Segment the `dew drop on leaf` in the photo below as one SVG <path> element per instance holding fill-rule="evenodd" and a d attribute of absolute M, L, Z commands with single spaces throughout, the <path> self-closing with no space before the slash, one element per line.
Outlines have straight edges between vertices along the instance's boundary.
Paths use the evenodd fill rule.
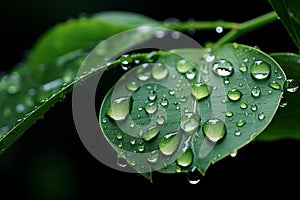
<path fill-rule="evenodd" d="M 158 107 L 157 108 L 157 104 L 153 102 L 148 103 L 145 107 L 145 109 L 148 114 L 152 114 L 156 112 Z"/>
<path fill-rule="evenodd" d="M 271 73 L 271 68 L 269 64 L 264 61 L 260 60 L 256 60 L 251 66 L 250 69 L 250 73 L 252 77 L 256 80 L 263 80 L 268 79 Z"/>
<path fill-rule="evenodd" d="M 165 98 L 163 98 L 163 100 L 162 98 L 160 102 L 161 106 L 165 107 L 169 105 L 169 103 L 167 99 Z"/>
<path fill-rule="evenodd" d="M 283 86 L 285 91 L 292 93 L 296 92 L 298 90 L 299 86 L 296 80 L 294 79 L 288 79 L 284 82 L 284 86 Z"/>
<path fill-rule="evenodd" d="M 241 134 L 241 130 L 240 129 L 236 129 L 234 132 L 235 137 L 236 136 L 240 136 Z"/>
<path fill-rule="evenodd" d="M 149 141 L 158 135 L 160 130 L 159 127 L 155 126 L 152 126 L 152 128 L 151 126 L 143 136 L 143 138 L 145 141 Z"/>
<path fill-rule="evenodd" d="M 261 95 L 261 91 L 260 87 L 256 86 L 254 86 L 251 90 L 251 95 L 254 97 L 259 97 Z"/>
<path fill-rule="evenodd" d="M 156 99 L 157 96 L 155 91 L 154 90 L 150 90 L 148 93 L 148 99 L 152 101 Z"/>
<path fill-rule="evenodd" d="M 192 95 L 198 100 L 205 98 L 209 96 L 211 91 L 210 87 L 203 83 L 197 83 L 192 86 Z"/>
<path fill-rule="evenodd" d="M 162 115 L 158 115 L 156 118 L 156 123 L 159 125 L 163 125 L 165 122 L 165 117 Z"/>
<path fill-rule="evenodd" d="M 222 120 L 215 118 L 214 118 L 207 120 L 203 125 L 203 127 L 202 127 L 204 135 L 210 140 L 214 142 L 217 142 L 223 138 L 226 134 L 226 128 L 225 124 Z"/>
<path fill-rule="evenodd" d="M 137 82 L 133 81 L 132 81 L 128 83 L 127 84 L 126 86 L 129 91 L 134 92 L 138 90 L 139 88 L 139 86 Z"/>
<path fill-rule="evenodd" d="M 187 73 L 189 71 L 194 69 L 194 66 L 190 63 L 188 61 L 181 59 L 183 60 L 178 61 L 177 65 L 176 66 L 177 71 L 180 73 Z"/>
<path fill-rule="evenodd" d="M 281 87 L 279 83 L 275 81 L 272 81 L 268 83 L 268 86 L 272 88 L 272 89 L 279 90 L 281 89 Z"/>
<path fill-rule="evenodd" d="M 229 90 L 227 94 L 227 96 L 230 100 L 234 101 L 238 101 L 242 96 L 243 95 L 241 91 L 237 89 L 234 88 L 234 89 Z"/>
<path fill-rule="evenodd" d="M 262 112 L 261 111 L 258 115 L 258 119 L 261 120 L 263 120 L 265 118 L 265 114 Z"/>
<path fill-rule="evenodd" d="M 190 184 L 196 184 L 200 182 L 201 175 L 197 168 L 198 167 L 194 167 L 189 171 L 188 171 L 187 175 L 187 179 Z"/>
<path fill-rule="evenodd" d="M 244 102 L 240 104 L 240 108 L 245 109 L 249 106 Z"/>
<path fill-rule="evenodd" d="M 166 78 L 168 74 L 168 68 L 165 66 L 161 64 L 156 64 L 152 67 L 151 74 L 153 78 L 153 79 L 158 80 L 162 80 Z"/>
<path fill-rule="evenodd" d="M 221 60 L 216 61 L 213 66 L 213 72 L 218 75 L 221 76 L 229 76 L 234 72 L 234 68 L 231 62 L 225 59 L 221 59 Z"/>
<path fill-rule="evenodd" d="M 198 128 L 200 120 L 200 116 L 198 114 L 191 112 L 186 112 L 188 113 L 184 113 L 181 119 L 181 128 L 185 133 L 190 134 L 194 133 Z"/>
<path fill-rule="evenodd" d="M 243 73 L 245 73 L 247 70 L 247 65 L 243 63 L 242 63 L 239 68 L 239 70 Z"/>
<path fill-rule="evenodd" d="M 193 153 L 191 149 L 190 148 L 186 150 L 183 154 L 178 157 L 176 161 L 178 165 L 182 167 L 186 167 L 190 165 L 193 161 Z"/>
<path fill-rule="evenodd" d="M 129 97 L 122 97 L 112 100 L 112 101 L 107 111 L 107 115 L 111 117 L 113 119 L 118 121 L 119 120 L 124 120 L 129 113 L 130 112 L 131 102 L 131 98 Z"/>
<path fill-rule="evenodd" d="M 246 123 L 246 121 L 244 120 L 239 120 L 236 124 L 236 126 L 241 127 L 245 125 Z"/>
<path fill-rule="evenodd" d="M 170 155 L 174 153 L 177 149 L 180 143 L 181 139 L 181 134 L 180 134 L 176 132 L 174 133 L 173 133 L 166 135 L 159 140 L 159 150 L 165 155 Z"/>

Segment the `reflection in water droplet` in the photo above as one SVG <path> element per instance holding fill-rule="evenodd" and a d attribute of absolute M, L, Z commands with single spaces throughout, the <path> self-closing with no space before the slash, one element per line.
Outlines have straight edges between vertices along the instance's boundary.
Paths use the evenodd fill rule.
<path fill-rule="evenodd" d="M 244 120 L 239 120 L 236 124 L 236 126 L 241 127 L 245 125 L 246 123 L 246 121 Z"/>
<path fill-rule="evenodd" d="M 207 120 L 203 125 L 203 132 L 206 137 L 210 140 L 214 142 L 217 142 L 223 138 L 226 134 L 226 127 L 223 121 L 219 119 L 215 118 L 214 118 Z"/>
<path fill-rule="evenodd" d="M 234 68 L 231 62 L 225 59 L 221 59 L 221 60 L 216 61 L 213 66 L 213 72 L 218 75 L 221 76 L 229 76 L 234 72 Z"/>
<path fill-rule="evenodd" d="M 152 114 L 156 112 L 158 107 L 156 103 L 152 102 L 148 103 L 145 107 L 145 109 L 148 114 Z"/>
<path fill-rule="evenodd" d="M 176 66 L 177 71 L 180 73 L 187 73 L 189 71 L 194 69 L 194 66 L 192 64 L 185 60 L 182 60 L 178 61 L 178 62 Z"/>
<path fill-rule="evenodd" d="M 297 91 L 299 87 L 299 86 L 296 80 L 294 79 L 287 79 L 284 83 L 284 89 L 285 91 L 293 93 Z"/>
<path fill-rule="evenodd" d="M 227 96 L 230 100 L 234 101 L 238 101 L 242 96 L 243 95 L 240 90 L 234 88 L 234 89 L 229 90 L 227 94 Z"/>
<path fill-rule="evenodd" d="M 287 106 L 288 102 L 285 96 L 282 96 L 280 102 L 279 106 L 282 108 Z"/>
<path fill-rule="evenodd" d="M 272 88 L 272 89 L 279 90 L 281 89 L 281 87 L 279 83 L 275 81 L 271 81 L 273 82 L 269 82 L 268 85 L 268 86 Z"/>
<path fill-rule="evenodd" d="M 152 69 L 151 72 L 151 76 L 152 74 L 153 79 L 157 80 L 161 80 L 166 78 L 168 74 L 168 72 L 169 72 L 167 67 L 165 65 L 159 64 L 155 64 Z"/>
<path fill-rule="evenodd" d="M 180 143 L 181 139 L 181 134 L 179 134 L 176 132 L 174 133 L 173 133 L 166 135 L 159 140 L 159 150 L 165 155 L 170 155 L 174 153 L 177 149 Z"/>
<path fill-rule="evenodd" d="M 216 27 L 216 32 L 218 33 L 222 33 L 223 31 L 223 27 L 219 26 Z"/>
<path fill-rule="evenodd" d="M 117 120 L 124 120 L 129 113 L 130 112 L 131 102 L 131 98 L 129 97 L 121 97 L 113 100 L 112 101 L 107 111 L 107 115 L 111 117 L 112 119 Z"/>
<path fill-rule="evenodd" d="M 254 79 L 259 80 L 263 80 L 268 79 L 271 73 L 271 68 L 269 64 L 261 60 L 258 60 L 254 62 L 252 66 L 251 64 L 250 71 L 250 73 Z"/>
<path fill-rule="evenodd" d="M 156 151 L 152 151 L 147 160 L 148 162 L 152 163 L 156 163 L 158 161 L 159 157 L 159 152 L 155 150 Z"/>
<path fill-rule="evenodd" d="M 193 153 L 191 149 L 190 148 L 188 149 L 181 155 L 180 156 L 176 161 L 178 165 L 182 167 L 186 167 L 190 165 L 193 161 Z"/>
<path fill-rule="evenodd" d="M 184 113 L 181 119 L 181 128 L 185 133 L 190 134 L 194 133 L 198 128 L 200 121 L 200 116 L 198 114 L 190 112 L 186 112 L 188 113 Z"/>
<path fill-rule="evenodd" d="M 240 136 L 241 134 L 241 133 L 240 129 L 236 129 L 234 133 L 235 136 Z"/>
<path fill-rule="evenodd" d="M 260 87 L 256 86 L 254 86 L 251 90 L 251 95 L 254 97 L 259 97 L 261 95 L 261 91 Z"/>
<path fill-rule="evenodd" d="M 138 90 L 139 89 L 139 85 L 134 81 L 130 81 L 132 82 L 129 82 L 126 86 L 128 90 L 134 92 Z"/>
<path fill-rule="evenodd" d="M 155 126 L 152 127 L 151 126 L 143 136 L 143 138 L 145 141 L 149 141 L 158 135 L 160 130 L 159 127 Z"/>
<path fill-rule="evenodd" d="M 118 134 L 117 132 L 116 138 L 120 140 L 123 138 L 123 134 L 119 132 Z"/>
<path fill-rule="evenodd" d="M 158 115 L 156 119 L 156 123 L 159 125 L 163 125 L 165 122 L 165 117 L 162 115 Z"/>
<path fill-rule="evenodd" d="M 210 95 L 211 91 L 210 87 L 205 84 L 201 83 L 197 83 L 192 86 L 192 95 L 198 100 L 208 97 Z"/>
<path fill-rule="evenodd" d="M 258 119 L 261 120 L 263 120 L 265 118 L 265 114 L 262 112 L 261 111 L 258 115 Z"/>
<path fill-rule="evenodd" d="M 200 182 L 201 175 L 197 168 L 195 167 L 193 167 L 187 174 L 187 179 L 190 184 L 196 184 Z"/>

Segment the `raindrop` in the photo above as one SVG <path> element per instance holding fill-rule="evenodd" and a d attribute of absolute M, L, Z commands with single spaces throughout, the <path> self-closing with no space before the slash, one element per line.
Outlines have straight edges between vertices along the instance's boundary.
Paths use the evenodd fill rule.
<path fill-rule="evenodd" d="M 141 81 L 147 81 L 150 77 L 150 72 L 146 71 L 145 73 L 143 68 L 139 68 L 137 71 L 136 77 Z"/>
<path fill-rule="evenodd" d="M 126 154 L 122 152 L 120 152 L 117 157 L 117 165 L 121 167 L 126 167 L 128 164 L 126 160 Z"/>
<path fill-rule="evenodd" d="M 230 100 L 234 101 L 238 101 L 242 96 L 243 95 L 240 90 L 234 88 L 234 89 L 229 90 L 227 94 L 227 96 Z"/>
<path fill-rule="evenodd" d="M 251 109 L 253 112 L 257 111 L 257 105 L 255 103 L 251 105 Z"/>
<path fill-rule="evenodd" d="M 240 136 L 241 134 L 241 133 L 240 129 L 236 129 L 234 133 L 235 136 Z"/>
<path fill-rule="evenodd" d="M 259 97 L 261 95 L 261 91 L 260 87 L 256 86 L 254 86 L 251 90 L 251 95 L 254 97 Z"/>
<path fill-rule="evenodd" d="M 235 150 L 229 155 L 232 157 L 236 157 L 237 153 L 237 150 Z"/>
<path fill-rule="evenodd" d="M 156 99 L 157 96 L 155 91 L 154 90 L 150 90 L 148 93 L 148 99 L 152 101 Z"/>
<path fill-rule="evenodd" d="M 253 64 L 250 68 L 250 73 L 254 79 L 259 80 L 264 80 L 268 78 L 270 78 L 269 77 L 271 73 L 271 68 L 269 64 L 263 61 L 259 60 L 255 61 Z"/>
<path fill-rule="evenodd" d="M 240 104 L 240 108 L 245 109 L 249 106 L 244 102 Z"/>
<path fill-rule="evenodd" d="M 107 111 L 107 115 L 111 117 L 113 119 L 118 121 L 119 120 L 124 120 L 129 113 L 130 112 L 131 102 L 131 98 L 129 97 L 119 97 L 119 98 L 112 100 L 112 101 Z"/>
<path fill-rule="evenodd" d="M 156 119 L 156 123 L 159 125 L 163 125 L 165 122 L 165 117 L 162 115 L 158 115 Z"/>
<path fill-rule="evenodd" d="M 143 152 L 145 149 L 145 145 L 141 143 L 138 145 L 138 150 L 139 152 Z"/>
<path fill-rule="evenodd" d="M 180 143 L 181 139 L 181 134 L 179 134 L 176 132 L 174 133 L 173 133 L 166 135 L 160 139 L 158 144 L 159 146 L 159 150 L 165 155 L 170 155 L 174 153 L 177 149 Z"/>
<path fill-rule="evenodd" d="M 225 113 L 226 117 L 232 117 L 233 116 L 233 112 L 229 111 L 226 111 Z"/>
<path fill-rule="evenodd" d="M 265 118 L 265 114 L 262 112 L 261 111 L 258 115 L 258 119 L 261 120 L 263 120 Z"/>
<path fill-rule="evenodd" d="M 121 141 L 120 144 L 119 142 L 117 146 L 120 148 L 124 147 L 123 146 L 123 143 Z"/>
<path fill-rule="evenodd" d="M 200 117 L 198 114 L 190 112 L 186 112 L 188 113 L 184 113 L 181 119 L 181 128 L 185 133 L 190 134 L 194 133 L 198 128 L 199 127 Z"/>
<path fill-rule="evenodd" d="M 190 80 L 194 80 L 194 79 L 196 76 L 196 72 L 192 70 L 190 70 L 185 74 L 187 79 Z"/>
<path fill-rule="evenodd" d="M 189 62 L 183 59 L 181 60 L 179 60 L 176 66 L 177 71 L 180 73 L 187 73 L 189 71 L 194 69 L 194 66 Z"/>
<path fill-rule="evenodd" d="M 169 89 L 169 91 L 168 92 L 170 96 L 174 96 L 175 94 L 175 93 L 174 89 Z"/>
<path fill-rule="evenodd" d="M 245 125 L 246 123 L 246 121 L 244 120 L 239 120 L 236 124 L 236 126 L 241 127 Z"/>
<path fill-rule="evenodd" d="M 130 63 L 126 60 L 125 60 L 121 62 L 121 66 L 124 71 L 126 71 L 130 69 L 131 68 Z M 128 55 L 127 54 L 127 56 L 128 56 Z"/>
<path fill-rule="evenodd" d="M 116 138 L 119 140 L 123 139 L 123 134 L 119 132 L 118 134 L 117 132 Z"/>
<path fill-rule="evenodd" d="M 153 151 L 152 151 L 147 160 L 148 162 L 152 163 L 156 163 L 158 161 L 159 157 L 159 152 L 155 150 Z"/>
<path fill-rule="evenodd" d="M 161 80 L 166 78 L 169 72 L 167 67 L 161 64 L 155 64 L 152 69 L 151 72 L 153 79 L 157 80 Z"/>
<path fill-rule="evenodd" d="M 188 171 L 187 175 L 187 179 L 190 184 L 196 184 L 200 182 L 201 175 L 197 168 L 195 167 L 194 167 L 189 171 Z"/>
<path fill-rule="evenodd" d="M 191 149 L 190 148 L 186 150 L 183 154 L 178 157 L 176 161 L 178 165 L 182 167 L 186 167 L 190 165 L 193 161 L 193 153 Z"/>
<path fill-rule="evenodd" d="M 180 96 L 179 99 L 180 102 L 185 102 L 189 99 L 185 96 Z"/>
<path fill-rule="evenodd" d="M 205 98 L 209 96 L 211 91 L 210 87 L 203 83 L 197 83 L 192 86 L 192 95 L 198 100 Z"/>
<path fill-rule="evenodd" d="M 138 90 L 139 88 L 139 86 L 137 82 L 133 81 L 132 81 L 128 83 L 127 84 L 126 86 L 128 90 L 134 92 Z"/>
<path fill-rule="evenodd" d="M 167 99 L 166 98 L 162 98 L 164 99 L 161 99 L 160 104 L 164 107 L 168 106 L 169 103 Z"/>
<path fill-rule="evenodd" d="M 143 138 L 145 141 L 149 141 L 159 134 L 160 129 L 158 129 L 160 128 L 156 126 L 152 126 L 152 128 L 151 126 L 143 136 Z"/>
<path fill-rule="evenodd" d="M 145 109 L 148 114 L 152 114 L 156 112 L 158 107 L 156 103 L 150 102 L 152 103 L 148 103 L 145 107 Z"/>
<path fill-rule="evenodd" d="M 239 66 L 239 70 L 243 73 L 245 73 L 247 70 L 247 65 L 243 63 L 242 63 L 240 67 Z"/>
<path fill-rule="evenodd" d="M 224 77 L 224 84 L 228 85 L 230 82 L 229 78 L 228 77 Z"/>
<path fill-rule="evenodd" d="M 222 33 L 223 31 L 223 27 L 219 26 L 216 27 L 216 32 L 218 33 Z"/>
<path fill-rule="evenodd" d="M 285 91 L 293 93 L 297 91 L 299 87 L 299 86 L 296 80 L 294 79 L 287 79 L 284 83 L 284 89 Z"/>
<path fill-rule="evenodd" d="M 282 108 L 287 106 L 288 102 L 286 98 L 287 97 L 282 96 L 280 102 L 279 106 Z"/>
<path fill-rule="evenodd" d="M 271 81 L 273 82 L 269 82 L 268 85 L 268 86 L 272 88 L 272 89 L 279 90 L 281 89 L 281 87 L 279 83 L 275 81 Z"/>
<path fill-rule="evenodd" d="M 214 118 L 207 120 L 203 125 L 203 132 L 206 137 L 208 137 L 208 139 L 214 142 L 217 142 L 223 138 L 226 134 L 226 127 L 223 121 L 219 119 L 215 118 Z"/>
<path fill-rule="evenodd" d="M 134 139 L 133 138 L 130 142 L 131 145 L 135 145 L 136 144 L 136 140 Z"/>
<path fill-rule="evenodd" d="M 234 68 L 231 62 L 225 59 L 221 59 L 221 60 L 215 62 L 213 66 L 213 72 L 220 76 L 229 76 L 233 73 L 234 69 Z"/>

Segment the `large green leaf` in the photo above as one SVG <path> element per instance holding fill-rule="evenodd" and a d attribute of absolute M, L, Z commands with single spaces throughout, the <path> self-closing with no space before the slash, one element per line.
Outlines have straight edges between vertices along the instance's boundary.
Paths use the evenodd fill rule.
<path fill-rule="evenodd" d="M 272 58 L 261 51 L 247 46 L 236 44 L 228 44 L 210 53 L 203 49 L 187 49 L 175 50 L 161 56 L 155 64 L 137 66 L 125 73 L 122 77 L 109 92 L 102 103 L 99 116 L 100 127 L 111 145 L 135 169 L 141 173 L 150 172 L 154 170 L 164 173 L 173 173 L 195 171 L 196 167 L 203 175 L 210 165 L 232 154 L 256 138 L 270 123 L 278 107 L 283 92 L 278 87 L 282 88 L 285 79 L 285 75 L 281 68 Z M 281 75 L 280 79 L 276 78 Z"/>
<path fill-rule="evenodd" d="M 274 53 L 270 55 L 280 64 L 280 65 L 284 70 L 287 76 L 290 81 L 286 83 L 290 83 L 289 90 L 293 92 L 285 91 L 284 96 L 287 102 L 287 106 L 279 109 L 278 110 L 271 124 L 267 128 L 257 139 L 259 141 L 272 141 L 286 139 L 300 139 L 300 126 L 298 118 L 300 114 L 300 110 L 299 106 L 300 96 L 299 92 L 295 92 L 299 86 L 300 74 L 300 56 L 296 54 L 290 53 Z"/>
<path fill-rule="evenodd" d="M 277 13 L 280 19 L 284 25 L 294 41 L 294 42 L 297 47 L 299 51 L 300 49 L 300 11 L 299 13 L 300 7 L 300 1 L 296 0 L 269 0 L 270 3 L 274 9 Z"/>
<path fill-rule="evenodd" d="M 153 36 L 151 32 L 146 32 L 132 31 L 108 41 L 106 39 L 110 38 L 116 34 L 126 30 L 132 29 L 134 25 L 131 23 L 125 24 L 127 15 L 130 23 L 133 18 L 140 21 L 139 26 L 144 21 L 146 26 L 151 22 L 147 19 L 134 14 L 132 18 L 130 13 L 119 13 L 124 17 L 120 18 L 121 23 L 117 22 L 118 16 L 113 23 L 107 21 L 104 14 L 100 14 L 93 18 L 86 18 L 74 19 L 56 26 L 43 35 L 31 52 L 28 59 L 19 65 L 13 68 L 9 73 L 5 74 L 0 77 L 0 94 L 1 98 L 0 105 L 0 148 L 2 152 L 10 146 L 33 124 L 39 119 L 57 102 L 65 98 L 66 94 L 71 91 L 74 84 L 100 71 L 106 67 L 104 64 L 137 45 L 146 41 Z M 106 40 L 106 44 L 97 48 L 97 52 L 93 52 L 94 58 L 94 62 L 90 62 L 88 67 L 83 69 L 79 68 L 91 49 L 102 40 Z M 110 16 L 112 13 L 106 13 Z"/>

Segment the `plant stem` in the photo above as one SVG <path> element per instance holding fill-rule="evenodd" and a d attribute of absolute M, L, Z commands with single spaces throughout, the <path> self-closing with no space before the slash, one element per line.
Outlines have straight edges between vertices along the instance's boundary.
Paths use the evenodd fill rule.
<path fill-rule="evenodd" d="M 277 15 L 275 11 L 274 11 L 258 17 L 250 20 L 243 23 L 238 24 L 237 28 L 233 29 L 212 45 L 212 48 L 218 48 L 224 44 L 230 42 L 231 42 L 239 38 L 245 34 L 255 30 L 266 25 L 276 21 L 278 19 Z"/>
<path fill-rule="evenodd" d="M 215 21 L 194 21 L 192 22 L 184 22 L 166 23 L 164 24 L 164 28 L 168 28 L 174 30 L 180 31 L 199 30 L 210 30 L 218 28 L 216 27 L 221 27 L 224 29 L 234 29 L 238 27 L 238 23 L 233 22 Z"/>

